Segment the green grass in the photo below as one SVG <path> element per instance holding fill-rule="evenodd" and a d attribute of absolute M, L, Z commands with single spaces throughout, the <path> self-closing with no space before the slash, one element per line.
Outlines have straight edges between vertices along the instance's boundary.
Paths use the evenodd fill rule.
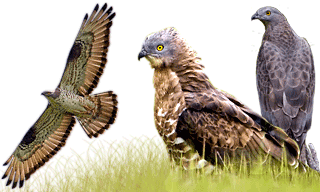
<path fill-rule="evenodd" d="M 300 173 L 297 171 L 289 169 L 285 166 L 277 166 L 270 164 L 264 165 L 256 164 L 251 170 L 243 164 L 237 165 L 233 164 L 229 164 L 222 168 L 215 168 L 212 174 L 208 175 L 195 171 L 185 171 L 170 162 L 162 144 L 156 144 L 155 140 L 139 139 L 118 143 L 102 143 L 96 148 L 91 146 L 87 153 L 82 156 L 78 155 L 74 158 L 66 159 L 60 164 L 53 168 L 46 166 L 43 169 L 53 172 L 53 174 L 43 175 L 35 175 L 29 180 L 21 191 L 53 191 L 81 191 L 85 192 L 90 191 L 172 191 L 246 191 L 262 192 L 291 191 L 318 191 L 320 182 L 318 174 L 313 173 Z M 3 191 L 11 191 L 8 187 Z"/>

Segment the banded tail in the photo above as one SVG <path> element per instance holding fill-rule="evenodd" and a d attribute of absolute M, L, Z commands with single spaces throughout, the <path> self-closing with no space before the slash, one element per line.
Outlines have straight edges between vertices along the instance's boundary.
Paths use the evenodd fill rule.
<path fill-rule="evenodd" d="M 108 129 L 110 125 L 114 123 L 117 113 L 118 110 L 117 105 L 118 104 L 117 99 L 117 95 L 112 92 L 113 91 L 109 91 L 107 92 L 91 95 L 89 97 L 97 106 L 96 110 L 94 112 L 93 116 L 89 117 L 77 117 L 77 118 L 80 123 L 82 127 L 89 137 L 90 139 L 92 136 L 97 137 L 101 134 L 107 129 Z"/>

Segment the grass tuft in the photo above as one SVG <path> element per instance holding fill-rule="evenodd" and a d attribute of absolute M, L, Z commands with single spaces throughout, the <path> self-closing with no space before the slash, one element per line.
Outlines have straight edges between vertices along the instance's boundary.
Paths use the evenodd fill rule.
<path fill-rule="evenodd" d="M 54 174 L 44 174 L 33 177 L 28 181 L 22 191 L 41 191 L 55 192 L 64 191 L 77 191 L 81 192 L 110 191 L 183 191 L 244 191 L 248 192 L 252 191 L 256 192 L 273 191 L 317 191 L 319 188 L 320 177 L 316 172 L 301 173 L 297 170 L 293 170 L 285 165 L 285 163 L 275 164 L 269 159 L 263 165 L 260 163 L 255 163 L 249 168 L 244 159 L 239 163 L 225 162 L 225 167 L 216 167 L 211 175 L 206 174 L 199 171 L 186 171 L 175 165 L 169 160 L 167 153 L 163 149 L 162 144 L 156 143 L 154 139 L 139 138 L 124 142 L 112 143 L 101 143 L 96 147 L 90 146 L 86 154 L 82 155 L 75 154 L 75 158 L 64 159 L 53 168 L 49 166 L 45 166 L 46 170 Z M 8 187 L 3 191 L 11 191 Z"/>

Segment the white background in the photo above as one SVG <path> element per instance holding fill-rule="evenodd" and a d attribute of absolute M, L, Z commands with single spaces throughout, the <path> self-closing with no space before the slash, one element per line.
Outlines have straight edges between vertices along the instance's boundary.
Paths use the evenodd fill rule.
<path fill-rule="evenodd" d="M 307 38 L 313 52 L 316 69 L 320 59 L 320 35 L 318 7 L 315 2 L 301 1 L 297 3 L 290 1 L 218 1 L 208 4 L 208 1 L 184 1 L 178 2 L 170 0 L 154 1 L 124 1 L 108 0 L 108 4 L 113 6 L 116 15 L 111 31 L 111 44 L 109 48 L 107 66 L 98 86 L 94 93 L 112 90 L 118 95 L 119 107 L 118 116 L 114 125 L 97 139 L 89 139 L 77 122 L 67 141 L 66 145 L 49 163 L 53 162 L 60 156 L 67 156 L 75 153 L 80 154 L 86 151 L 93 140 L 109 141 L 129 139 L 143 135 L 158 138 L 153 119 L 154 91 L 152 80 L 153 72 L 145 58 L 138 62 L 137 57 L 146 36 L 167 27 L 175 27 L 187 41 L 197 52 L 205 66 L 205 71 L 214 86 L 230 93 L 255 111 L 260 113 L 255 77 L 256 59 L 264 31 L 264 25 L 259 20 L 251 21 L 251 16 L 261 7 L 269 5 L 276 7 L 284 14 L 297 34 Z M 60 81 L 68 54 L 81 24 L 85 13 L 91 13 L 96 3 L 103 5 L 104 1 L 77 1 L 66 2 L 22 1 L 0 1 L 0 35 L 1 39 L 0 46 L 1 65 L 0 78 L 1 85 L 0 101 L 1 105 L 0 148 L 0 164 L 4 163 L 14 150 L 28 130 L 42 113 L 47 104 L 47 100 L 39 94 L 45 90 L 53 91 Z M 314 106 L 313 123 L 307 137 L 307 143 L 312 142 L 320 152 L 320 142 L 318 138 L 320 121 L 319 117 L 320 109 L 318 83 L 316 83 L 316 92 Z M 7 167 L 0 166 L 0 176 L 4 173 Z M 6 181 L 2 180 L 0 186 L 4 186 Z"/>

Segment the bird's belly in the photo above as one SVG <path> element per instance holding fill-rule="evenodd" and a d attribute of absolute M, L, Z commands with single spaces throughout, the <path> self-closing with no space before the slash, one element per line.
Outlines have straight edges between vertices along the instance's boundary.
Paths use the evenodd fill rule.
<path fill-rule="evenodd" d="M 79 117 L 91 116 L 91 112 L 94 108 L 95 106 L 93 102 L 84 97 L 73 94 L 69 94 L 61 97 L 60 98 L 57 103 L 65 110 L 68 112 L 73 114 Z"/>
<path fill-rule="evenodd" d="M 78 114 L 83 114 L 87 113 L 87 111 L 78 101 L 74 100 L 66 100 L 66 101 L 61 104 L 61 105 L 64 109 L 70 113 L 77 115 Z"/>

